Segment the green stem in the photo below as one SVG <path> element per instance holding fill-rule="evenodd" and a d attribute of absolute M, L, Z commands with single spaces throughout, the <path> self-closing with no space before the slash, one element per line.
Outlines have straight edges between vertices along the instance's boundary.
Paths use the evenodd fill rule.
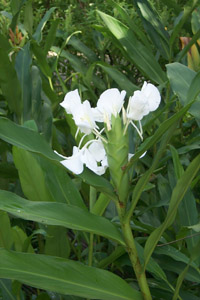
<path fill-rule="evenodd" d="M 92 266 L 93 258 L 93 246 L 94 238 L 94 234 L 90 233 L 90 239 L 89 246 L 88 261 L 88 265 L 91 266 Z"/>
<path fill-rule="evenodd" d="M 144 300 L 152 300 L 152 298 L 147 281 L 145 272 L 142 267 L 140 262 L 135 244 L 134 239 L 129 221 L 124 221 L 124 219 L 122 215 L 120 206 L 117 207 L 117 208 L 121 224 L 121 226 L 123 234 L 127 249 L 128 254 L 134 270 L 140 289 L 142 293 L 143 297 Z"/>

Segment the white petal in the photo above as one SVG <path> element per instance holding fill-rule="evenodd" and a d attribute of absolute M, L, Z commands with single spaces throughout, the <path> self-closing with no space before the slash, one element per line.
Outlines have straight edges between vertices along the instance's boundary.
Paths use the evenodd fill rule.
<path fill-rule="evenodd" d="M 97 140 L 90 144 L 90 146 L 88 148 L 89 152 L 90 152 L 97 162 L 99 162 L 105 158 L 106 154 L 104 147 L 101 141 L 99 140 Z"/>
<path fill-rule="evenodd" d="M 155 111 L 158 107 L 160 104 L 161 98 L 159 90 L 153 84 L 149 83 L 147 85 L 146 81 L 143 86 L 141 91 L 144 95 L 148 101 L 149 111 Z"/>
<path fill-rule="evenodd" d="M 77 106 L 77 110 L 74 110 L 73 113 L 73 118 L 77 126 L 79 127 L 80 131 L 86 134 L 90 134 L 94 128 L 98 127 L 97 126 L 94 119 L 94 115 L 89 102 L 90 101 L 86 100 L 78 107 Z"/>
<path fill-rule="evenodd" d="M 135 92 L 134 92 L 133 96 L 129 98 L 129 102 L 127 110 L 127 118 L 133 120 L 141 120 L 145 114 L 146 115 L 149 112 L 148 107 L 148 103 L 146 98 L 142 95 L 141 91 L 137 91 Z"/>
<path fill-rule="evenodd" d="M 78 92 L 78 89 L 75 90 L 70 92 L 65 95 L 64 101 L 60 103 L 61 106 L 65 108 L 66 112 L 70 114 L 73 114 L 73 111 L 77 109 L 81 104 L 81 100 Z"/>
<path fill-rule="evenodd" d="M 81 158 L 82 154 L 82 151 L 77 148 L 78 147 L 73 147 L 73 155 L 70 157 L 66 157 L 68 158 L 62 161 L 61 160 L 61 164 L 67 168 L 72 172 L 78 175 L 79 173 L 80 175 L 83 171 L 83 163 Z"/>
<path fill-rule="evenodd" d="M 120 112 L 124 103 L 124 100 L 126 93 L 125 91 L 122 91 L 121 94 L 117 88 L 113 88 L 107 90 L 102 93 L 98 101 L 97 102 L 97 107 L 98 113 L 102 115 L 101 119 L 103 119 L 104 113 L 108 114 L 108 115 L 110 119 L 112 114 L 115 116 Z"/>

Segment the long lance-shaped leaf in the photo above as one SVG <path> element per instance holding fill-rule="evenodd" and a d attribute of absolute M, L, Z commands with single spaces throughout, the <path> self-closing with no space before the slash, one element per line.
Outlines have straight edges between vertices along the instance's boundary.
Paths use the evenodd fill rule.
<path fill-rule="evenodd" d="M 120 232 L 115 225 L 105 218 L 90 213 L 84 209 L 71 205 L 62 203 L 46 202 L 35 202 L 23 199 L 15 194 L 7 191 L 1 190 L 0 193 L 0 209 L 23 219 L 30 220 L 49 225 L 57 225 L 76 230 L 79 230 L 94 233 L 108 238 L 116 241 L 123 245 L 125 245 Z"/>
<path fill-rule="evenodd" d="M 1 248 L 0 253 L 1 260 L 0 271 L 0 277 L 19 280 L 19 281 L 32 286 L 56 292 L 67 295 L 73 295 L 91 299 L 114 300 L 134 300 L 132 299 L 142 300 L 142 294 L 129 286 L 124 280 L 108 271 L 86 266 L 78 262 L 61 258 L 36 254 L 20 253 L 5 250 Z"/>
<path fill-rule="evenodd" d="M 147 75 L 152 80 L 157 83 L 161 84 L 166 81 L 166 77 L 158 62 L 156 60 L 153 54 L 137 39 L 132 31 L 128 29 L 128 27 L 123 24 L 116 19 L 108 15 L 98 11 L 99 14 L 106 25 L 109 29 L 112 34 L 118 41 L 128 56 L 131 62 L 135 64 L 143 74 Z"/>
<path fill-rule="evenodd" d="M 20 126 L 6 118 L 0 118 L 0 138 L 5 141 L 9 143 L 22 149 L 28 150 L 32 152 L 39 153 L 52 160 L 59 161 L 63 159 L 56 154 L 55 154 L 43 137 L 38 133 L 30 129 Z M 99 190 L 112 197 L 112 199 L 116 198 L 116 194 L 115 196 L 112 185 L 104 178 L 93 173 L 89 169 L 85 168 L 84 172 L 80 176 L 84 181 L 93 186 Z"/>
<path fill-rule="evenodd" d="M 182 175 L 178 181 L 173 191 L 169 207 L 166 218 L 162 225 L 160 226 L 154 231 L 152 233 L 149 237 L 145 245 L 144 255 L 145 257 L 145 267 L 146 267 L 153 252 L 160 238 L 165 230 L 173 223 L 176 216 L 177 210 L 179 205 L 190 185 L 193 179 L 200 168 L 200 153 L 191 163 L 186 170 Z"/>
<path fill-rule="evenodd" d="M 47 157 L 53 160 L 61 160 L 53 151 L 43 137 L 38 133 L 30 129 L 20 126 L 6 118 L 0 118 L 0 138 L 5 141 L 20 148 L 34 152 L 42 154 Z"/>

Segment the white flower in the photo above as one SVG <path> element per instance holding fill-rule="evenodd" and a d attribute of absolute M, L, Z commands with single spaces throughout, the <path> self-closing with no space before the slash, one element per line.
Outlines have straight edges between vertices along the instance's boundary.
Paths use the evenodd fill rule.
<path fill-rule="evenodd" d="M 70 157 L 65 157 L 59 154 L 55 151 L 58 155 L 65 159 L 61 161 L 61 164 L 71 171 L 72 172 L 78 175 L 82 173 L 84 169 L 84 165 L 98 175 L 100 175 L 104 174 L 108 165 L 106 153 L 103 145 L 101 141 L 99 140 L 95 140 L 93 141 L 89 141 L 82 149 L 80 149 L 74 145 L 73 150 L 73 155 Z M 87 148 L 88 143 L 91 145 Z"/>
<path fill-rule="evenodd" d="M 154 111 L 159 107 L 161 99 L 160 93 L 158 89 L 152 84 L 145 81 L 141 90 L 141 92 L 144 96 L 147 99 L 149 112 Z"/>
<path fill-rule="evenodd" d="M 98 128 L 95 122 L 94 115 L 92 109 L 88 100 L 87 100 L 82 103 L 77 89 L 75 90 L 70 92 L 65 95 L 64 101 L 60 103 L 61 106 L 65 108 L 65 109 L 68 114 L 72 114 L 75 123 L 82 133 L 89 134 L 91 133 L 94 128 Z"/>
<path fill-rule="evenodd" d="M 66 157 L 61 155 L 55 151 L 60 157 L 64 158 L 65 159 L 61 161 L 61 164 L 71 171 L 72 172 L 78 175 L 79 173 L 80 175 L 83 171 L 82 152 L 82 150 L 79 150 L 79 148 L 75 146 L 73 148 L 73 155 L 70 157 Z"/>
<path fill-rule="evenodd" d="M 79 107 L 81 105 L 81 101 L 78 91 L 78 89 L 75 90 L 70 92 L 65 95 L 63 102 L 60 103 L 61 106 L 65 109 L 68 114 L 73 114 L 73 111 L 78 109 L 76 108 Z"/>
<path fill-rule="evenodd" d="M 98 101 L 97 102 L 97 107 L 93 109 L 94 117 L 96 121 L 100 122 L 104 122 L 107 117 L 110 121 L 111 119 L 111 115 L 117 116 L 117 114 L 121 111 L 126 93 L 125 91 L 122 91 L 121 94 L 117 88 L 110 88 L 112 89 L 108 89 L 102 93 Z"/>
<path fill-rule="evenodd" d="M 86 134 L 90 134 L 91 133 L 93 129 L 97 128 L 94 117 L 92 109 L 88 100 L 86 100 L 79 106 L 75 109 L 73 111 L 73 118 L 80 131 Z"/>
<path fill-rule="evenodd" d="M 135 91 L 132 97 L 129 98 L 129 103 L 127 109 L 127 117 L 128 119 L 137 121 L 140 120 L 151 111 L 153 111 L 157 109 L 160 103 L 161 99 L 161 98 L 160 94 L 158 90 L 154 85 L 150 83 L 144 82 L 143 86 L 141 90 L 142 91 Z"/>

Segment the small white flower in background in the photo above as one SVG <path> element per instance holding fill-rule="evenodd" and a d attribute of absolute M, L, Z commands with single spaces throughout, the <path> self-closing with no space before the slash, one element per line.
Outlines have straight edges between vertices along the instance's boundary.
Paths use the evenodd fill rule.
<path fill-rule="evenodd" d="M 110 88 L 112 89 L 108 89 L 102 93 L 98 101 L 97 102 L 97 107 L 93 109 L 96 121 L 99 122 L 105 122 L 106 117 L 107 118 L 110 120 L 111 120 L 111 115 L 113 115 L 116 117 L 118 113 L 120 113 L 124 103 L 124 100 L 126 93 L 124 90 L 120 93 L 120 91 L 116 88 Z"/>

